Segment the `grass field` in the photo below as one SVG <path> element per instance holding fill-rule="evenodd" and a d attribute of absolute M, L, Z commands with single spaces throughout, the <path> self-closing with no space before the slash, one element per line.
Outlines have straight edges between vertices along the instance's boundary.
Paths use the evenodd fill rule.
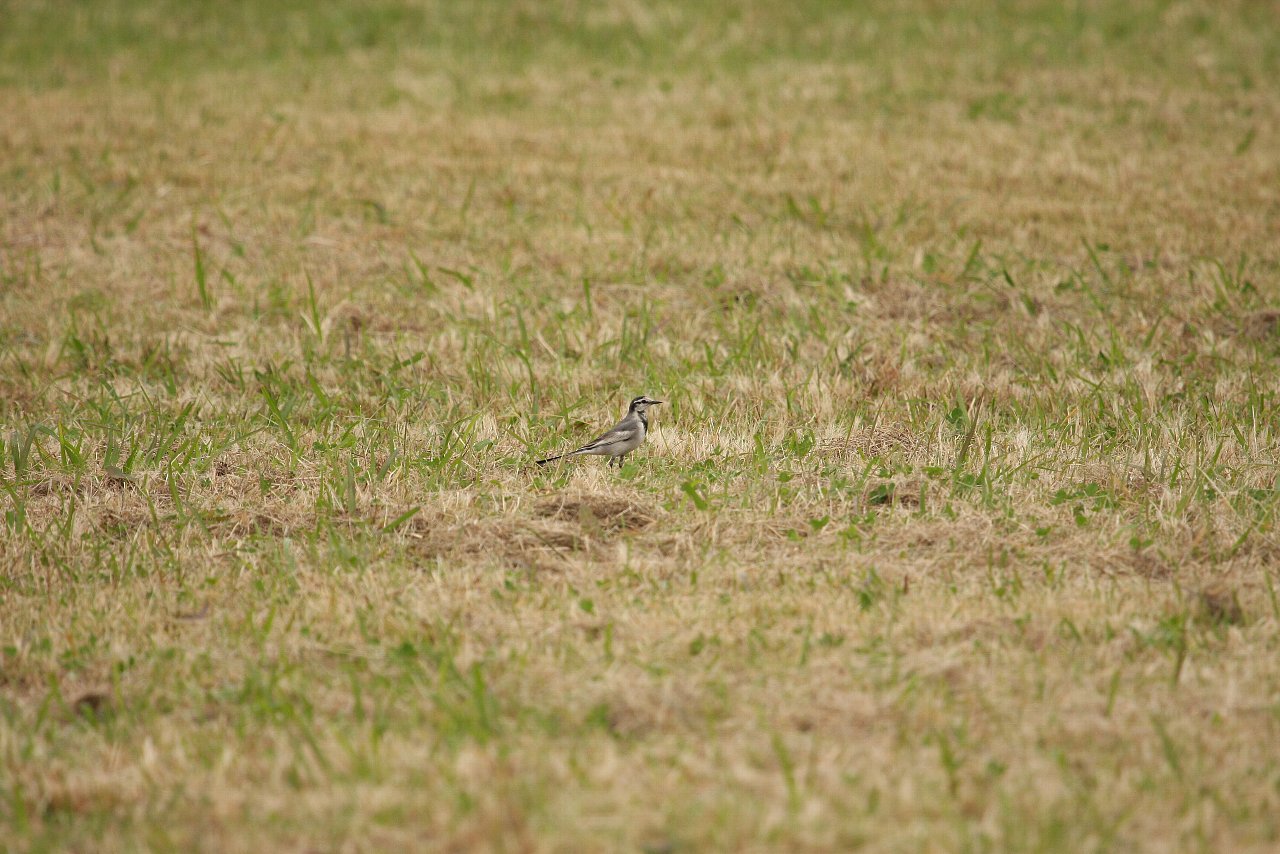
<path fill-rule="evenodd" d="M 6 850 L 991 851 L 1277 851 L 1280 832 L 1280 7 L 1274 2 L 707 2 L 247 2 L 8 0 L 0 5 L 0 847 Z M 649 443 L 615 473 L 591 457 L 537 469 L 530 461 L 592 437 L 641 392 L 661 398 Z"/>

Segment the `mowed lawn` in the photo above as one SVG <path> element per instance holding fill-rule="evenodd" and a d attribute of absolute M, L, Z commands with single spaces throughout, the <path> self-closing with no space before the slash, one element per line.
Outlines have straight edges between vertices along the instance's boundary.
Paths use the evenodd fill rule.
<path fill-rule="evenodd" d="M 1275 2 L 702 2 L 9 0 L 0 14 L 0 849 L 97 851 L 1276 851 L 1280 840 L 1280 9 Z M 597 457 L 531 465 L 591 438 L 643 392 L 659 398 L 649 442 L 615 472 Z"/>

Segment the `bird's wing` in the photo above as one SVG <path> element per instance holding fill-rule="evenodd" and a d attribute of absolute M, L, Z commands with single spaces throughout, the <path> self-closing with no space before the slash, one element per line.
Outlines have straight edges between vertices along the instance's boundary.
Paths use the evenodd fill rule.
<path fill-rule="evenodd" d="M 612 445 L 633 440 L 637 432 L 637 425 L 623 421 L 591 442 L 578 449 L 575 453 L 594 450 L 601 450 Z"/>

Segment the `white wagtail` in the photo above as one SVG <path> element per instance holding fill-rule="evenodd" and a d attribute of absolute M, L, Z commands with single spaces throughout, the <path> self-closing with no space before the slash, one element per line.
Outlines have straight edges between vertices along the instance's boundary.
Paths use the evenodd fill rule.
<path fill-rule="evenodd" d="M 574 451 L 535 461 L 541 466 L 558 459 L 580 455 L 604 455 L 610 458 L 609 464 L 621 466 L 626 455 L 640 446 L 645 440 L 648 429 L 647 408 L 663 402 L 641 395 L 631 401 L 627 414 L 612 428 L 591 442 Z"/>

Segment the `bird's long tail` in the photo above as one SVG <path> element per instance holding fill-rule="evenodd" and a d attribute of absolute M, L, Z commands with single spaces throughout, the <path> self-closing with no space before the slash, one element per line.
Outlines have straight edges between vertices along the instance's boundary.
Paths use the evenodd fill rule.
<path fill-rule="evenodd" d="M 543 466 L 553 461 L 569 456 L 569 453 L 558 455 L 535 461 L 538 466 Z"/>

